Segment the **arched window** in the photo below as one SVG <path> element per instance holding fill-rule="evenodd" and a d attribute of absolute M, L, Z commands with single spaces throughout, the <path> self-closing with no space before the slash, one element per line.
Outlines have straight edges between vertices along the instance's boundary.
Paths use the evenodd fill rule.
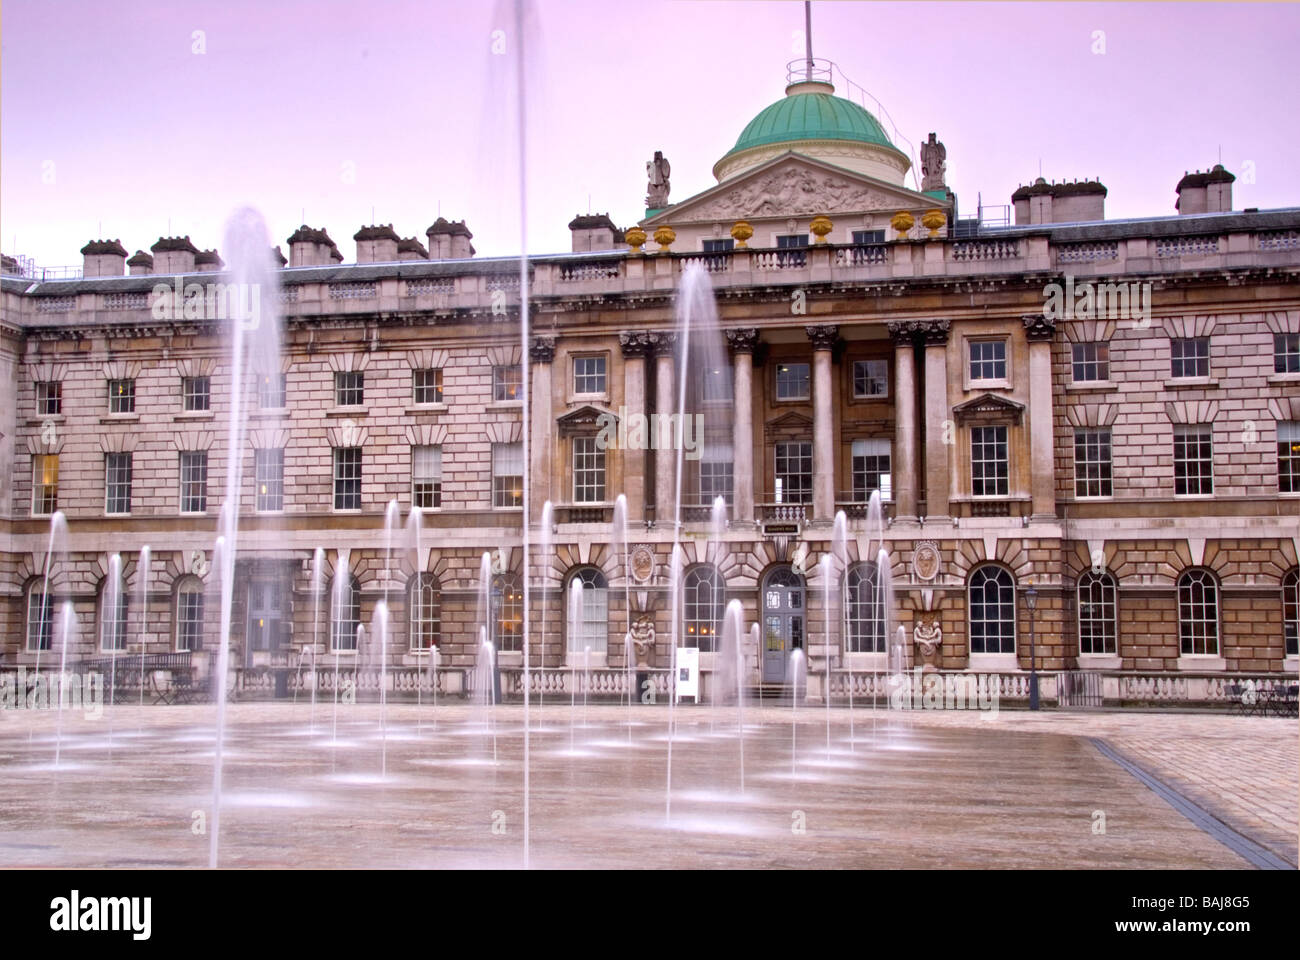
<path fill-rule="evenodd" d="M 38 581 L 29 589 L 27 611 L 26 648 L 28 652 L 47 651 L 52 647 L 52 628 L 55 600 L 52 594 L 44 592 L 43 581 Z"/>
<path fill-rule="evenodd" d="M 360 620 L 360 596 L 359 583 L 356 577 L 349 577 L 347 583 L 341 590 L 335 588 L 331 592 L 331 622 L 330 626 L 331 650 L 346 651 L 357 651 L 357 630 Z"/>
<path fill-rule="evenodd" d="M 883 599 L 880 595 L 878 569 L 876 563 L 864 562 L 853 565 L 846 571 L 845 578 L 846 652 L 859 653 L 885 653 L 885 613 Z"/>
<path fill-rule="evenodd" d="M 425 572 L 409 578 L 408 599 L 410 649 L 417 652 L 426 651 L 439 645 L 441 638 L 441 594 L 440 583 L 435 574 Z"/>
<path fill-rule="evenodd" d="M 703 651 L 709 652 L 717 650 L 718 636 L 724 612 L 722 580 L 715 567 L 706 564 L 690 568 L 683 579 L 683 634 L 686 646 L 694 646 Z"/>
<path fill-rule="evenodd" d="M 1219 651 L 1219 609 L 1218 584 L 1213 574 L 1205 570 L 1189 570 L 1179 578 L 1178 589 L 1180 648 L 1183 655 L 1217 655 Z"/>
<path fill-rule="evenodd" d="M 1300 568 L 1293 568 L 1282 578 L 1284 647 L 1285 655 L 1295 657 L 1298 653 L 1298 634 L 1300 634 Z"/>
<path fill-rule="evenodd" d="M 1016 636 L 1016 608 L 1014 579 L 1008 571 L 996 565 L 988 564 L 976 568 L 970 576 L 968 613 L 971 654 L 1014 653 Z"/>
<path fill-rule="evenodd" d="M 115 598 L 106 579 L 100 589 L 100 642 L 102 651 L 119 651 L 127 649 L 127 631 L 129 620 L 128 593 L 124 582 Z"/>
<path fill-rule="evenodd" d="M 493 622 L 495 629 L 494 646 L 497 651 L 522 651 L 523 597 L 522 581 L 519 575 L 511 570 L 494 577 L 492 585 L 492 601 L 495 611 Z"/>
<path fill-rule="evenodd" d="M 205 618 L 205 596 L 203 583 L 197 578 L 191 576 L 183 579 L 177 589 L 175 614 L 176 632 L 176 649 L 180 652 L 194 652 L 202 649 Z"/>
<path fill-rule="evenodd" d="M 580 657 L 588 647 L 595 653 L 603 654 L 607 651 L 608 631 L 608 597 L 607 580 L 601 571 L 592 567 L 584 567 L 575 572 L 570 579 L 565 595 L 566 623 L 569 637 L 568 650 L 570 654 Z M 571 623 L 568 611 L 570 591 L 574 582 L 580 582 L 583 588 L 581 609 L 578 624 Z"/>
<path fill-rule="evenodd" d="M 1079 642 L 1081 654 L 1115 654 L 1117 650 L 1116 584 L 1114 578 L 1108 573 L 1089 570 L 1079 577 L 1077 585 Z"/>

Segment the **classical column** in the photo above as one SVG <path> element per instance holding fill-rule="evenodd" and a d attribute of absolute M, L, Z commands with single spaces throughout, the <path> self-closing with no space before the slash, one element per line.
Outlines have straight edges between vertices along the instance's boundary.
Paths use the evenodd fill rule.
<path fill-rule="evenodd" d="M 752 406 L 753 354 L 759 341 L 758 328 L 738 328 L 724 331 L 733 354 L 733 386 L 735 413 L 733 424 L 733 524 L 751 524 L 755 521 Z"/>
<path fill-rule="evenodd" d="M 921 331 L 925 345 L 925 412 L 927 519 L 943 521 L 949 518 L 950 478 L 951 474 L 950 452 L 955 441 L 955 426 L 951 423 L 948 393 L 947 345 L 950 324 L 946 319 L 921 323 Z"/>
<path fill-rule="evenodd" d="M 834 396 L 832 369 L 832 351 L 838 336 L 838 328 L 835 324 L 804 327 L 814 349 L 812 381 L 814 416 L 813 479 L 813 522 L 817 524 L 831 523 L 835 511 Z"/>
<path fill-rule="evenodd" d="M 655 524 L 661 529 L 672 529 L 675 522 L 674 484 L 676 465 L 676 440 L 673 427 L 678 398 L 674 380 L 674 354 L 677 338 L 674 332 L 655 332 L 650 334 L 651 346 L 656 358 L 656 413 L 658 417 L 657 429 L 651 440 L 655 447 Z"/>
<path fill-rule="evenodd" d="M 631 436 L 632 423 L 646 415 L 646 380 L 645 359 L 651 348 L 650 335 L 643 332 L 625 332 L 620 334 L 620 344 L 624 361 L 624 401 L 621 415 L 627 422 L 628 435 Z M 627 518 L 629 522 L 642 523 L 645 518 L 645 479 L 646 451 L 641 444 L 635 449 L 623 449 L 623 489 L 627 502 Z M 647 442 L 650 438 L 644 435 Z"/>
<path fill-rule="evenodd" d="M 895 376 L 894 395 L 896 428 L 891 468 L 896 522 L 914 522 L 917 517 L 917 456 L 915 346 L 917 329 L 913 322 L 888 323 L 888 330 L 895 347 Z"/>
<path fill-rule="evenodd" d="M 532 395 L 530 409 L 529 437 L 530 445 L 530 504 L 531 522 L 539 521 L 545 501 L 552 499 L 552 444 L 553 428 L 552 391 L 552 366 L 555 350 L 555 337 L 533 336 L 529 352 Z"/>
<path fill-rule="evenodd" d="M 1053 414 L 1051 372 L 1051 341 L 1055 332 L 1055 323 L 1041 315 L 1022 317 L 1029 346 L 1029 412 L 1031 436 L 1031 468 L 1032 520 L 1052 520 L 1056 519 L 1053 445 Z"/>

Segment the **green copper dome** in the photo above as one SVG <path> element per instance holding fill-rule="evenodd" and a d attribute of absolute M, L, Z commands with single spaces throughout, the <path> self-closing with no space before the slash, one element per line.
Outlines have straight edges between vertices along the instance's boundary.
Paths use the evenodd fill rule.
<path fill-rule="evenodd" d="M 873 144 L 896 150 L 875 117 L 858 104 L 823 91 L 831 90 L 828 84 L 816 83 L 793 84 L 787 96 L 762 110 L 745 128 L 728 156 L 750 148 L 778 143 L 811 140 L 842 140 Z"/>

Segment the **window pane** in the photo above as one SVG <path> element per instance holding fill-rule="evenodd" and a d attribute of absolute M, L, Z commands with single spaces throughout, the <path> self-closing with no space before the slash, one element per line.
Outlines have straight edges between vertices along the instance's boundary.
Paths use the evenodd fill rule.
<path fill-rule="evenodd" d="M 109 514 L 129 514 L 131 509 L 132 454 L 126 453 L 106 454 L 106 499 L 105 512 Z"/>
<path fill-rule="evenodd" d="M 521 365 L 498 366 L 493 368 L 494 378 L 494 401 L 501 402 L 519 400 L 522 396 L 522 372 Z"/>
<path fill-rule="evenodd" d="M 605 451 L 600 445 L 598 437 L 575 437 L 573 441 L 573 459 L 574 501 L 578 503 L 604 502 L 605 497 Z"/>
<path fill-rule="evenodd" d="M 498 507 L 522 507 L 522 483 L 524 470 L 522 452 L 522 442 L 493 444 L 493 506 Z"/>
<path fill-rule="evenodd" d="M 109 412 L 117 414 L 128 413 L 133 413 L 135 409 L 135 383 L 133 379 L 109 380 Z"/>
<path fill-rule="evenodd" d="M 1213 493 L 1212 431 L 1208 425 L 1176 425 L 1174 429 L 1174 474 L 1176 495 L 1203 495 Z"/>
<path fill-rule="evenodd" d="M 973 341 L 969 343 L 970 359 L 970 380 L 1005 380 L 1007 376 L 1006 351 L 1006 342 L 1001 340 L 995 341 Z"/>
<path fill-rule="evenodd" d="M 204 621 L 204 595 L 200 584 L 192 582 L 182 587 L 177 595 L 176 621 L 177 625 L 177 650 L 183 652 L 192 652 L 202 649 Z"/>
<path fill-rule="evenodd" d="M 284 408 L 286 404 L 287 378 L 284 373 L 277 374 L 264 374 L 258 377 L 258 392 L 259 406 L 263 409 L 277 409 Z"/>
<path fill-rule="evenodd" d="M 36 384 L 37 400 L 37 411 L 39 416 L 55 416 L 61 414 L 62 382 L 40 382 Z"/>
<path fill-rule="evenodd" d="M 1106 497 L 1112 495 L 1111 431 L 1107 429 L 1075 429 L 1075 497 Z"/>
<path fill-rule="evenodd" d="M 441 468 L 441 447 L 437 445 L 418 445 L 411 448 L 412 458 L 412 506 L 423 509 L 432 509 L 440 507 Z"/>
<path fill-rule="evenodd" d="M 334 509 L 339 510 L 350 510 L 361 509 L 362 502 L 361 497 L 362 471 L 361 448 L 335 448 L 334 453 Z"/>
<path fill-rule="evenodd" d="M 1114 579 L 1108 574 L 1099 574 L 1089 571 L 1080 577 L 1078 584 L 1078 615 L 1080 650 L 1081 654 L 1113 654 L 1117 652 L 1116 631 L 1116 589 Z"/>
<path fill-rule="evenodd" d="M 364 404 L 364 374 L 360 372 L 335 372 L 335 405 L 340 406 L 360 406 Z"/>
<path fill-rule="evenodd" d="M 284 473 L 284 451 L 281 447 L 274 449 L 260 449 L 255 451 L 256 510 L 261 511 L 279 511 L 283 509 Z"/>
<path fill-rule="evenodd" d="M 1217 582 L 1206 571 L 1189 571 L 1180 578 L 1178 587 L 1179 599 L 1179 621 L 1181 652 L 1188 655 L 1218 655 L 1218 613 Z"/>
<path fill-rule="evenodd" d="M 442 369 L 424 369 L 413 371 L 413 403 L 418 404 L 434 404 L 443 402 Z"/>
<path fill-rule="evenodd" d="M 888 379 L 887 375 L 888 365 L 887 360 L 854 361 L 853 368 L 854 397 L 863 398 L 885 397 L 888 393 Z"/>
<path fill-rule="evenodd" d="M 28 595 L 28 609 L 26 639 L 26 649 L 30 652 L 51 650 L 52 645 L 52 626 L 54 614 L 54 597 L 39 589 L 32 589 Z"/>
<path fill-rule="evenodd" d="M 1281 333 L 1275 335 L 1274 341 L 1275 363 L 1275 373 L 1300 373 L 1300 333 Z"/>
<path fill-rule="evenodd" d="M 574 392 L 578 394 L 603 394 L 606 390 L 606 359 L 603 355 L 596 357 L 578 357 L 574 359 L 574 373 L 575 379 Z"/>
<path fill-rule="evenodd" d="M 1209 338 L 1180 338 L 1171 340 L 1171 374 L 1172 378 L 1191 377 L 1209 377 Z"/>
<path fill-rule="evenodd" d="M 1105 343 L 1090 342 L 1072 344 L 1072 378 L 1074 382 L 1104 381 L 1109 379 L 1109 345 Z"/>
<path fill-rule="evenodd" d="M 796 399 L 805 399 L 809 398 L 810 380 L 810 366 L 806 363 L 779 363 L 776 368 L 776 387 L 777 399 L 785 400 Z"/>
<path fill-rule="evenodd" d="M 208 411 L 210 407 L 210 377 L 204 376 L 200 377 L 187 377 L 182 379 L 183 409 L 188 412 Z"/>
<path fill-rule="evenodd" d="M 207 455 L 206 451 L 180 453 L 180 510 L 184 513 L 200 513 L 206 511 Z"/>
<path fill-rule="evenodd" d="M 1009 473 L 1007 427 L 1003 426 L 971 427 L 971 460 L 972 496 L 1006 496 L 1009 492 Z"/>
<path fill-rule="evenodd" d="M 58 508 L 59 457 L 55 454 L 39 455 L 33 455 L 33 514 L 46 515 L 54 513 Z"/>
<path fill-rule="evenodd" d="M 812 443 L 795 442 L 793 443 L 779 443 L 775 445 L 775 470 L 776 488 L 775 495 L 777 503 L 809 503 L 812 498 Z"/>
<path fill-rule="evenodd" d="M 1277 451 L 1279 492 L 1288 493 L 1300 493 L 1300 422 L 1292 421 L 1282 421 L 1277 423 Z"/>
<path fill-rule="evenodd" d="M 1015 653 L 1015 588 L 1010 574 L 1000 567 L 984 566 L 976 569 L 971 576 L 968 609 L 971 653 Z"/>

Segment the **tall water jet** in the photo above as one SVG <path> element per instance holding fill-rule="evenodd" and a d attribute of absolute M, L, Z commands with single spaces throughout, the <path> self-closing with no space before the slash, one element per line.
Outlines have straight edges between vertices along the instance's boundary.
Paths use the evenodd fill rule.
<path fill-rule="evenodd" d="M 343 606 L 349 585 L 350 576 L 340 554 L 337 559 L 332 586 L 330 612 L 330 639 L 334 654 L 333 703 L 333 719 L 332 742 L 337 747 L 337 729 L 341 657 L 343 643 L 345 639 L 334 625 L 343 623 Z"/>
<path fill-rule="evenodd" d="M 849 741 L 851 753 L 854 749 L 854 680 L 849 658 L 849 635 L 847 631 L 848 613 L 850 598 L 848 594 L 847 517 L 843 510 L 838 510 L 835 516 L 832 530 L 831 547 L 831 554 L 835 562 L 834 574 L 839 595 L 840 607 L 839 625 L 842 632 L 841 648 L 844 653 L 844 674 L 849 703 L 850 733 Z"/>
<path fill-rule="evenodd" d="M 670 592 L 671 602 L 670 617 L 672 623 L 670 661 L 668 742 L 665 790 L 665 823 L 671 823 L 672 762 L 675 733 L 675 720 L 678 676 L 677 659 L 680 585 L 682 577 L 683 553 L 680 543 L 674 543 L 670 564 Z"/>
<path fill-rule="evenodd" d="M 140 590 L 139 594 L 140 624 L 139 638 L 140 652 L 140 684 L 139 705 L 143 706 L 145 685 L 144 681 L 145 669 L 146 641 L 148 625 L 147 612 L 147 604 L 151 554 L 150 546 L 145 545 L 141 550 L 139 555 L 138 568 L 140 572 Z"/>
<path fill-rule="evenodd" d="M 56 510 L 50 517 L 50 530 L 44 562 L 42 593 L 41 623 L 48 623 L 52 615 L 51 609 L 50 584 L 52 566 L 56 555 L 66 555 L 68 531 L 65 513 L 61 510 Z M 39 685 L 42 645 L 38 643 L 36 654 L 35 671 Z"/>
<path fill-rule="evenodd" d="M 405 527 L 407 546 L 412 552 L 413 586 L 408 596 L 408 601 L 412 609 L 408 611 L 408 623 L 421 625 L 418 629 L 422 632 L 424 622 L 423 607 L 422 528 L 423 509 L 414 505 L 409 512 Z M 426 673 L 431 669 L 433 642 L 431 637 L 427 648 L 422 633 L 413 633 L 408 642 L 408 647 L 426 655 Z M 417 732 L 423 727 L 421 714 L 423 681 L 418 666 L 415 672 L 415 683 L 417 694 Z"/>
<path fill-rule="evenodd" d="M 314 734 L 314 718 L 318 683 L 317 662 L 317 654 L 319 643 L 319 620 L 320 606 L 324 585 L 324 570 L 325 554 L 323 548 L 317 547 L 314 552 L 313 559 L 312 585 L 313 607 L 312 658 L 311 689 L 311 730 Z"/>
<path fill-rule="evenodd" d="M 632 741 L 633 713 L 633 698 L 635 693 L 636 679 L 635 650 L 630 630 L 624 635 L 625 675 L 625 681 L 627 689 L 627 715 L 625 724 L 627 729 L 627 734 L 629 745 Z"/>
<path fill-rule="evenodd" d="M 545 591 L 551 565 L 553 530 L 553 503 L 548 499 L 543 504 L 540 517 L 540 564 L 541 576 L 540 581 L 543 592 L 542 613 L 542 627 L 539 658 L 539 708 L 544 706 L 545 672 L 545 657 L 549 606 L 545 600 Z M 526 604 L 525 611 L 529 609 Z"/>
<path fill-rule="evenodd" d="M 828 553 L 823 555 L 819 562 L 820 572 L 823 588 L 825 672 L 823 696 L 825 707 L 826 735 L 826 751 L 828 758 L 831 751 L 831 714 L 830 710 L 831 692 L 831 672 L 832 650 L 831 622 L 832 592 L 832 556 Z"/>
<path fill-rule="evenodd" d="M 740 776 L 740 792 L 744 793 L 744 742 L 745 738 L 743 714 L 742 676 L 744 627 L 743 620 L 743 606 L 740 601 L 734 599 L 727 604 L 724 614 L 721 641 L 717 661 L 721 669 L 716 672 L 720 688 L 724 683 L 730 687 L 729 694 L 735 697 L 739 746 Z"/>
<path fill-rule="evenodd" d="M 581 578 L 575 576 L 570 582 L 567 607 L 568 625 L 568 637 L 575 638 L 581 636 L 583 599 L 583 587 Z M 577 666 L 571 661 L 569 675 L 571 699 L 570 722 L 570 753 L 574 752 L 574 734 L 576 723 L 576 693 L 577 687 L 575 671 Z"/>
<path fill-rule="evenodd" d="M 791 654 L 789 661 L 789 669 L 791 680 L 792 706 L 791 722 L 792 748 L 792 775 L 796 773 L 797 761 L 797 709 L 799 696 L 800 677 L 804 678 L 806 695 L 806 678 L 805 659 L 803 651 L 796 648 Z"/>
<path fill-rule="evenodd" d="M 230 348 L 230 390 L 227 437 L 226 488 L 219 519 L 219 532 L 223 542 L 219 575 L 221 587 L 220 638 L 216 676 L 216 742 L 214 754 L 213 793 L 209 856 L 209 866 L 214 869 L 218 863 L 226 680 L 228 671 L 235 568 L 238 546 L 238 521 L 248 416 L 244 408 L 245 394 L 251 385 L 250 370 L 279 374 L 281 346 L 277 286 L 272 262 L 270 237 L 261 216 L 247 207 L 235 212 L 226 225 L 223 250 L 227 255 L 229 284 L 235 295 L 226 297 Z"/>
<path fill-rule="evenodd" d="M 54 764 L 57 769 L 60 759 L 61 747 L 62 713 L 64 697 L 64 687 L 66 680 L 66 658 L 69 642 L 74 640 L 76 623 L 74 608 L 71 601 L 65 601 L 61 607 L 59 639 L 61 649 L 60 662 L 58 715 L 56 723 L 56 750 Z"/>
<path fill-rule="evenodd" d="M 386 668 L 388 657 L 387 647 L 389 632 L 389 609 L 386 600 L 380 600 L 376 605 L 372 621 L 374 632 L 378 637 L 381 660 L 380 699 L 381 743 L 381 775 L 386 777 Z"/>
<path fill-rule="evenodd" d="M 116 662 L 120 640 L 124 640 L 125 625 L 121 623 L 123 611 L 119 608 L 124 599 L 123 592 L 122 565 L 121 554 L 113 553 L 109 559 L 109 569 L 102 606 L 103 611 L 100 644 L 101 650 L 106 648 L 110 650 L 110 707 L 115 706 Z M 110 746 L 112 739 L 112 723 L 110 714 Z"/>
<path fill-rule="evenodd" d="M 483 706 L 482 724 L 485 735 L 490 735 L 492 746 L 492 763 L 497 764 L 497 745 L 495 715 L 495 649 L 488 639 L 486 629 L 480 627 L 478 654 L 476 662 L 476 687 L 475 699 Z"/>

